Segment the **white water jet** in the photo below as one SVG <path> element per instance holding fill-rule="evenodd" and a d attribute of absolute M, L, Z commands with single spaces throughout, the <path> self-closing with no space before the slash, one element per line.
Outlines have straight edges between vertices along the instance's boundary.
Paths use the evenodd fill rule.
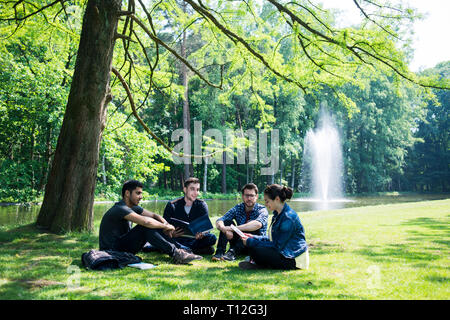
<path fill-rule="evenodd" d="M 304 160 L 305 162 L 303 175 L 307 178 L 303 180 L 310 185 L 309 191 L 312 191 L 312 199 L 309 200 L 317 203 L 317 209 L 327 209 L 340 207 L 338 204 L 343 202 L 342 181 L 343 166 L 342 147 L 341 140 L 335 124 L 329 113 L 322 107 L 320 114 L 318 125 L 315 130 L 310 129 L 306 134 L 304 148 Z M 334 205 L 329 204 L 334 201 Z"/>

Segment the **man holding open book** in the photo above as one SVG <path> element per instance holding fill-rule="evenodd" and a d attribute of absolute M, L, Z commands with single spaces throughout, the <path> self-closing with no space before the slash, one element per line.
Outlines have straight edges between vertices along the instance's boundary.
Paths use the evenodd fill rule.
<path fill-rule="evenodd" d="M 172 234 L 174 240 L 181 245 L 183 249 L 191 251 L 196 254 L 214 254 L 214 245 L 217 239 L 215 235 L 209 232 L 213 227 L 210 221 L 208 207 L 205 201 L 197 199 L 200 189 L 200 183 L 199 179 L 191 177 L 185 181 L 183 191 L 185 196 L 168 202 L 165 208 L 163 216 L 167 221 L 176 227 Z"/>

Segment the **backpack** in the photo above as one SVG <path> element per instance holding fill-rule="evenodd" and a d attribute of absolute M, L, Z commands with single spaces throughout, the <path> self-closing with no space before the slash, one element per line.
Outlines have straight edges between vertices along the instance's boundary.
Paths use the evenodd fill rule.
<path fill-rule="evenodd" d="M 142 262 L 142 259 L 139 257 L 127 252 L 108 250 L 102 251 L 93 249 L 88 252 L 83 253 L 81 258 L 83 266 L 88 269 L 95 270 L 103 270 L 123 268 L 129 264 L 138 263 Z"/>

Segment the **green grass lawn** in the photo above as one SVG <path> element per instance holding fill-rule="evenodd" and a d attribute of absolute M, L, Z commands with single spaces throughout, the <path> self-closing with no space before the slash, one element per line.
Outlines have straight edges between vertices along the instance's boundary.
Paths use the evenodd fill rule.
<path fill-rule="evenodd" d="M 307 241 L 310 246 L 310 266 L 309 270 L 283 271 L 269 270 L 241 271 L 238 267 L 238 262 L 212 262 L 209 255 L 187 266 L 171 264 L 168 256 L 155 253 L 139 253 L 145 262 L 157 264 L 157 268 L 145 271 L 132 268 L 107 271 L 87 271 L 81 265 L 81 254 L 98 246 L 98 222 L 95 234 L 73 234 L 57 235 L 37 232 L 32 225 L 0 227 L 0 299 L 450 299 L 449 249 L 450 239 L 450 199 L 317 212 L 299 213 L 306 230 Z"/>

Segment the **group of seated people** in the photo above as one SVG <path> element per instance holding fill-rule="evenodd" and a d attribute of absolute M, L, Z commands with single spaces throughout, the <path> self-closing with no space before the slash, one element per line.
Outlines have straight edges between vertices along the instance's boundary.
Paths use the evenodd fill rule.
<path fill-rule="evenodd" d="M 125 182 L 122 189 L 122 199 L 105 213 L 100 224 L 99 241 L 100 250 L 114 250 L 135 254 L 140 251 L 158 251 L 169 255 L 175 264 L 187 264 L 194 260 L 201 260 L 203 255 L 212 255 L 213 261 L 234 261 L 239 255 L 247 255 L 246 260 L 239 263 L 240 269 L 261 269 L 265 268 L 289 270 L 294 269 L 308 269 L 309 257 L 304 228 L 297 214 L 286 202 L 294 194 L 291 188 L 275 184 L 266 187 L 264 194 L 265 207 L 258 203 L 258 187 L 252 183 L 246 184 L 242 189 L 242 201 L 216 220 L 216 228 L 220 231 L 218 239 L 212 232 L 199 232 L 188 238 L 183 228 L 174 226 L 169 221 L 180 220 L 188 223 L 209 213 L 206 202 L 197 198 L 200 191 L 200 181 L 196 178 L 189 178 L 184 183 L 184 196 L 167 203 L 162 216 L 138 206 L 143 196 L 143 184 L 135 180 Z M 268 225 L 269 210 L 274 212 L 270 225 Z M 229 243 L 229 251 L 225 250 Z M 131 223 L 136 224 L 132 229 Z"/>

